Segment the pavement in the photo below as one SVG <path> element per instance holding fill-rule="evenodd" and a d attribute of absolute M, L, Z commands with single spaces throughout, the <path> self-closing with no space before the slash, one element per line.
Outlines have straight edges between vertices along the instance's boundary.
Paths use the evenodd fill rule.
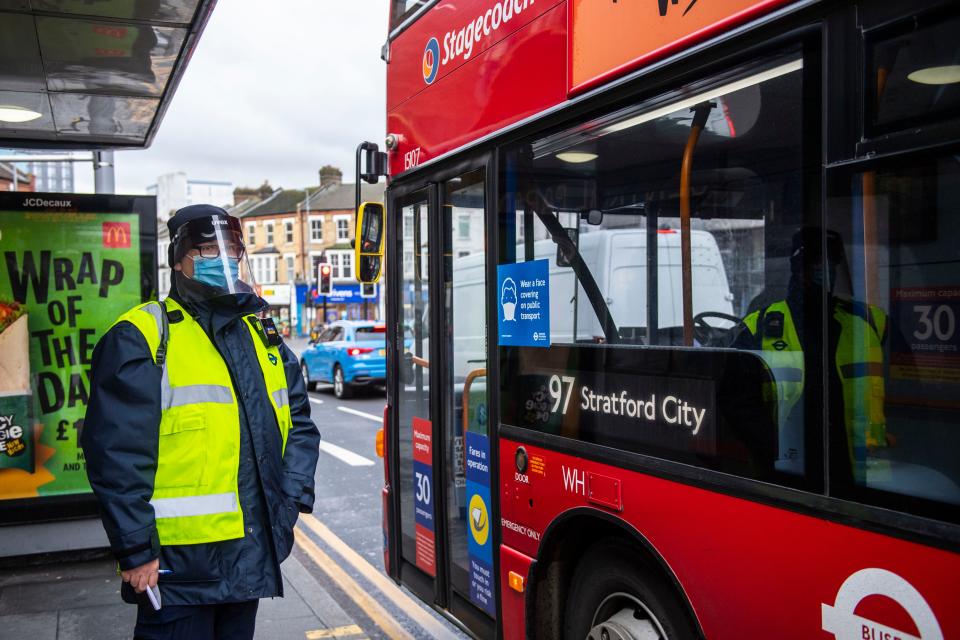
<path fill-rule="evenodd" d="M 0 640 L 118 640 L 132 638 L 137 608 L 120 600 L 120 577 L 115 574 L 116 563 L 107 557 L 87 561 L 52 564 L 0 571 Z M 285 597 L 260 600 L 255 638 L 266 640 L 293 638 L 310 640 L 320 638 L 340 638 L 351 640 L 367 637 L 365 632 L 332 598 L 304 566 L 295 554 L 282 564 Z"/>

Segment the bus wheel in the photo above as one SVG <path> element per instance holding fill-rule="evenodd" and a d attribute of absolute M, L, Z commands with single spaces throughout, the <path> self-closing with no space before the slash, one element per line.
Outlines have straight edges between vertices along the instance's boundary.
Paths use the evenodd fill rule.
<path fill-rule="evenodd" d="M 614 539 L 598 543 L 589 549 L 577 565 L 567 600 L 564 638 L 568 640 L 683 640 L 697 638 L 696 633 L 669 586 L 649 569 L 634 549 L 625 542 Z"/>

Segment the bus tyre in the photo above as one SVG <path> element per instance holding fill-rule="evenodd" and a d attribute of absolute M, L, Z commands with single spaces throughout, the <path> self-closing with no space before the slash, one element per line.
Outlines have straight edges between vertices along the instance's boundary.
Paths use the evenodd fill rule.
<path fill-rule="evenodd" d="M 630 544 L 613 539 L 596 543 L 586 553 L 577 565 L 567 599 L 564 640 L 690 640 L 699 637 L 669 585 L 652 571 Z"/>
<path fill-rule="evenodd" d="M 346 383 L 343 371 L 340 365 L 335 365 L 333 379 L 334 395 L 339 399 L 346 399 L 352 397 L 352 389 L 348 383 Z"/>
<path fill-rule="evenodd" d="M 301 369 L 304 381 L 308 391 L 315 391 L 317 383 L 315 381 L 311 381 L 309 375 L 309 371 L 307 363 L 304 360 L 301 364 Z"/>

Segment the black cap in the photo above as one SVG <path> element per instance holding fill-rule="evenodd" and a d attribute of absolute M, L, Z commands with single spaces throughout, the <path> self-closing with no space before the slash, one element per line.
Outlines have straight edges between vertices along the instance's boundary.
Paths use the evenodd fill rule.
<path fill-rule="evenodd" d="M 823 256 L 822 246 L 823 238 L 823 229 L 815 226 L 807 226 L 800 229 L 792 236 L 791 267 L 794 272 L 800 272 L 805 261 L 811 267 L 816 266 L 821 260 Z M 835 266 L 846 264 L 845 254 L 842 236 L 834 230 L 827 229 L 826 234 L 826 257 L 829 265 Z"/>
<path fill-rule="evenodd" d="M 181 259 L 187 248 L 193 246 L 188 242 L 184 242 L 185 238 L 180 237 L 180 231 L 188 234 L 211 230 L 214 219 L 218 218 L 226 221 L 232 231 L 236 232 L 239 241 L 242 242 L 241 228 L 238 220 L 219 207 L 204 204 L 186 206 L 177 211 L 167 222 L 171 242 L 168 246 L 168 264 L 171 268 Z M 195 225 L 189 225 L 196 221 L 209 221 L 209 223 L 200 222 Z M 185 228 L 185 224 L 190 226 Z"/>
<path fill-rule="evenodd" d="M 171 239 L 175 236 L 177 231 L 182 225 L 194 220 L 207 217 L 218 216 L 228 216 L 227 212 L 222 208 L 211 205 L 202 204 L 192 205 L 179 209 L 167 222 L 169 233 Z"/>

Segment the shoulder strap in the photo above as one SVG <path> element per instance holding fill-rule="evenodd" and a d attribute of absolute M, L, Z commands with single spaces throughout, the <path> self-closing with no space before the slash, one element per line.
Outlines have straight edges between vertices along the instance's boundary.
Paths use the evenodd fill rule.
<path fill-rule="evenodd" d="M 163 368 L 165 361 L 168 344 L 169 334 L 169 324 L 167 308 L 165 301 L 157 301 L 161 309 L 161 329 L 159 339 L 159 344 L 156 353 L 155 362 L 158 367 Z"/>

